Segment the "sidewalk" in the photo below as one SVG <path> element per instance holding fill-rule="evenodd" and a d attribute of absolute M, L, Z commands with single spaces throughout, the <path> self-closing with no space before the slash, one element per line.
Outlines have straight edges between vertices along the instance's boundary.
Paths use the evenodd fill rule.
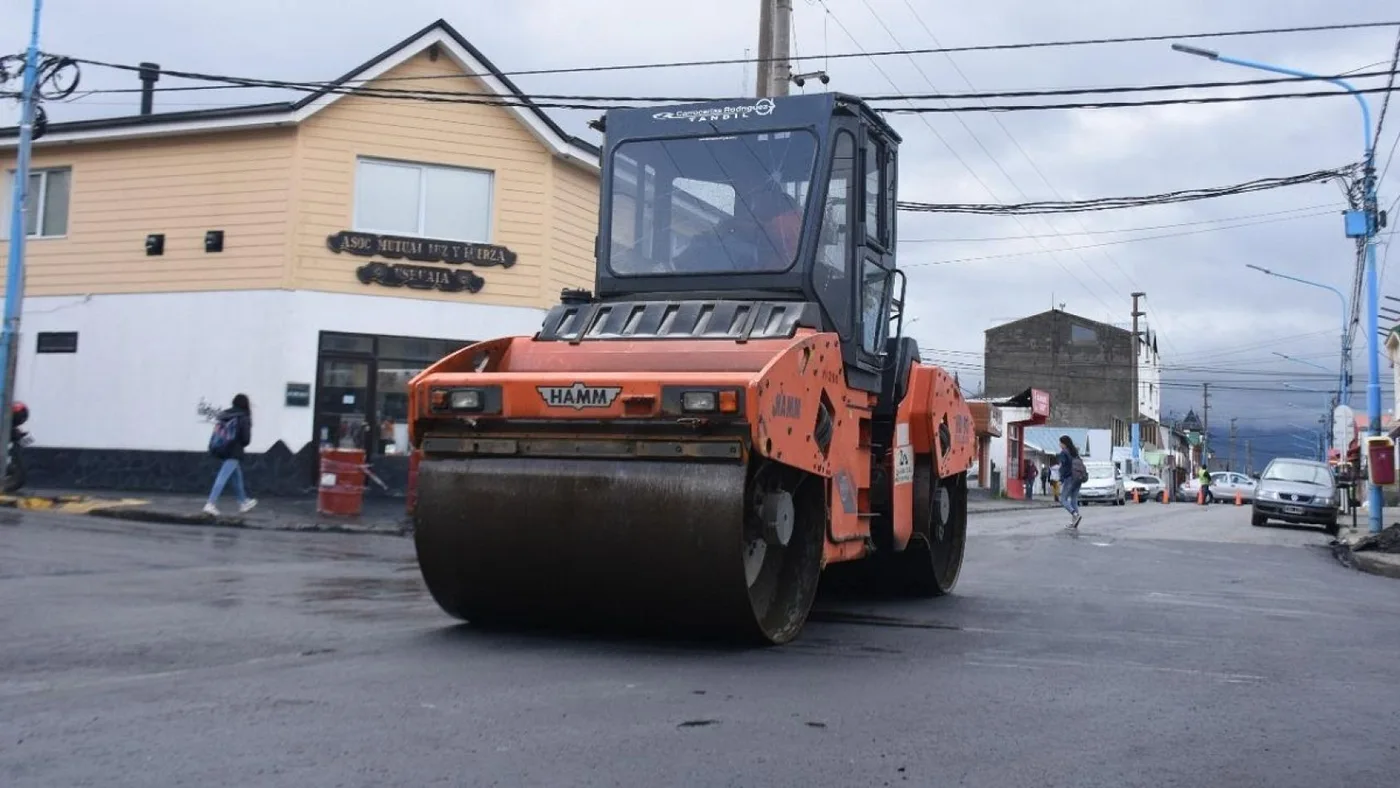
<path fill-rule="evenodd" d="M 1400 524 L 1393 524 L 1375 535 L 1369 533 L 1363 517 L 1357 529 L 1350 529 L 1349 522 L 1341 530 L 1332 546 L 1334 554 L 1343 564 L 1363 572 L 1400 579 Z"/>
<path fill-rule="evenodd" d="M 403 536 L 412 532 L 403 499 L 366 498 L 360 515 L 356 517 L 320 515 L 314 498 L 260 498 L 256 507 L 248 514 L 240 514 L 234 501 L 226 496 L 220 506 L 221 514 L 217 519 L 202 512 L 204 497 L 155 493 L 117 497 L 49 490 L 35 490 L 18 496 L 0 495 L 0 507 L 61 512 L 118 519 L 186 525 L 212 525 L 264 530 L 358 533 Z"/>
<path fill-rule="evenodd" d="M 989 490 L 978 488 L 973 488 L 968 490 L 968 508 L 969 514 L 1002 512 L 1007 511 L 1045 509 L 1056 508 L 1060 506 L 1054 499 L 1053 495 L 1035 496 L 1031 502 L 1009 498 L 993 498 Z"/>
<path fill-rule="evenodd" d="M 200 496 L 159 493 L 123 494 L 39 489 L 16 495 L 0 495 L 0 508 L 46 511 L 137 521 L 184 525 L 208 525 L 265 530 L 356 533 L 404 536 L 411 534 L 412 526 L 403 499 L 365 498 L 359 517 L 329 516 L 318 513 L 315 497 L 261 497 L 256 508 L 247 514 L 240 514 L 234 501 L 226 495 L 220 505 L 221 515 L 215 518 L 201 512 L 206 499 Z M 1046 510 L 1060 507 L 1051 496 L 1038 496 L 1029 502 L 1007 498 L 992 498 L 988 490 L 972 489 L 969 493 L 968 511 L 974 515 L 1026 510 Z"/>

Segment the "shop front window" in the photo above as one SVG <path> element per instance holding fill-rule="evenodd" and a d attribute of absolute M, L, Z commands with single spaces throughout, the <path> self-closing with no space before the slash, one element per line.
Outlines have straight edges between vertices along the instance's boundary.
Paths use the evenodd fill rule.
<path fill-rule="evenodd" d="M 376 395 L 376 410 L 378 418 L 379 452 L 386 455 L 400 455 L 409 453 L 408 422 L 408 382 L 426 367 L 425 363 L 410 361 L 393 361 L 381 359 L 377 361 Z"/>
<path fill-rule="evenodd" d="M 371 455 L 403 456 L 409 453 L 408 427 L 409 421 L 408 382 L 430 365 L 470 343 L 464 340 L 323 333 L 321 337 L 318 386 L 315 419 L 317 445 L 364 449 Z"/>

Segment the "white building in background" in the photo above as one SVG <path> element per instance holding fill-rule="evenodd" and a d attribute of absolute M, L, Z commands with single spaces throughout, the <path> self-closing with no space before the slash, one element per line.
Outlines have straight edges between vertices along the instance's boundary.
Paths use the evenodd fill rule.
<path fill-rule="evenodd" d="M 1149 421 L 1160 424 L 1161 420 L 1162 378 L 1162 362 L 1158 347 L 1156 332 L 1144 329 L 1138 343 L 1137 363 L 1138 375 L 1138 405 L 1140 421 Z M 1157 438 L 1156 431 L 1141 436 L 1144 443 L 1154 442 Z"/>

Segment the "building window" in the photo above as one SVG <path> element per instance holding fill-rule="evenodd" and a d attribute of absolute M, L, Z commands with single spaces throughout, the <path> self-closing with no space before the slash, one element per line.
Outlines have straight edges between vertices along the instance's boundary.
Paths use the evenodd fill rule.
<path fill-rule="evenodd" d="M 76 353 L 78 345 L 78 332 L 39 332 L 36 336 L 36 353 Z"/>
<path fill-rule="evenodd" d="M 1090 327 L 1078 324 L 1071 324 L 1071 332 L 1070 341 L 1074 344 L 1092 344 L 1097 342 L 1097 334 L 1095 330 Z"/>
<path fill-rule="evenodd" d="M 490 243 L 493 174 L 488 171 L 360 158 L 357 163 L 355 190 L 354 226 L 357 231 L 481 243 Z"/>
<path fill-rule="evenodd" d="M 425 368 L 470 343 L 466 340 L 350 334 L 321 332 L 314 414 L 315 440 L 318 445 L 366 449 L 370 455 L 404 455 L 409 451 L 407 383 Z"/>
<path fill-rule="evenodd" d="M 27 237 L 61 237 L 67 235 L 70 193 L 71 168 L 31 169 L 25 203 Z M 15 171 L 10 169 L 5 176 L 0 201 L 3 211 L 0 215 L 0 238 L 9 238 L 9 218 L 14 185 Z"/>

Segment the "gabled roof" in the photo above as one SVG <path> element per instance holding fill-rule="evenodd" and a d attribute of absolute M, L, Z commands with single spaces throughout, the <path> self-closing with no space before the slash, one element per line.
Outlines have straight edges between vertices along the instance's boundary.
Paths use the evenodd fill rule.
<path fill-rule="evenodd" d="M 144 138 L 211 131 L 293 126 L 347 96 L 333 90 L 372 80 L 435 46 L 466 72 L 478 78 L 492 93 L 524 106 L 504 106 L 555 155 L 598 170 L 599 147 L 569 134 L 532 101 L 492 63 L 446 21 L 439 19 L 319 90 L 295 101 L 181 112 L 158 113 L 50 124 L 36 146 L 83 142 Z M 0 151 L 17 145 L 18 127 L 0 128 Z"/>

